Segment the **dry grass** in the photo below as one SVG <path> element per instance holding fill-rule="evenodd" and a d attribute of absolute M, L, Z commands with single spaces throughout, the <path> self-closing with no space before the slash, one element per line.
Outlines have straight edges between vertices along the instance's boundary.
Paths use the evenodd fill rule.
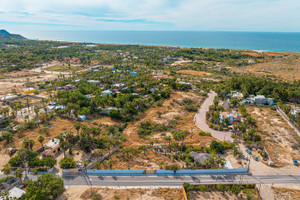
<path fill-rule="evenodd" d="M 183 193 L 182 189 L 171 189 L 167 188 L 153 189 L 98 189 L 96 188 L 92 191 L 101 194 L 102 198 L 106 200 L 113 200 L 117 199 L 122 200 L 129 200 L 127 199 L 134 200 L 146 199 L 157 200 L 184 200 Z M 81 199 L 88 199 L 90 190 L 86 190 L 81 196 Z"/>
<path fill-rule="evenodd" d="M 209 199 L 224 200 L 246 200 L 247 198 L 245 194 L 243 193 L 237 195 L 229 191 L 227 192 L 221 192 L 217 191 L 207 192 L 193 191 L 191 192 L 190 193 L 190 199 L 193 200 L 205 200 Z"/>
<path fill-rule="evenodd" d="M 124 145 L 126 147 L 131 147 L 136 148 L 142 145 L 148 145 L 150 140 L 145 140 L 139 137 L 138 132 L 139 126 L 142 121 L 151 121 L 154 123 L 169 125 L 170 120 L 174 120 L 177 115 L 181 118 L 177 120 L 177 123 L 174 128 L 181 131 L 187 130 L 191 133 L 185 138 L 185 144 L 190 145 L 198 145 L 202 142 L 208 144 L 214 139 L 212 137 L 204 136 L 199 136 L 200 129 L 194 124 L 194 112 L 187 112 L 184 107 L 173 101 L 181 102 L 185 97 L 191 98 L 196 104 L 200 104 L 202 97 L 197 95 L 192 92 L 181 92 L 177 91 L 172 94 L 170 98 L 164 101 L 161 107 L 157 106 L 146 111 L 139 121 L 133 122 L 128 125 L 124 131 L 127 137 L 127 140 Z M 152 134 L 152 138 L 156 138 L 157 140 L 156 144 L 167 144 L 163 137 L 170 134 L 169 132 L 164 132 L 160 133 Z M 161 118 L 159 118 L 157 111 L 162 113 Z"/>
<path fill-rule="evenodd" d="M 133 153 L 129 152 L 127 158 L 127 153 L 123 152 L 125 153 L 120 152 L 113 154 L 105 164 L 101 164 L 101 169 L 109 169 L 109 164 L 110 160 L 113 164 L 111 169 L 120 169 L 127 170 L 128 168 L 133 169 L 158 169 L 160 168 L 159 164 L 161 163 L 163 165 L 176 164 L 181 167 L 183 167 L 185 163 L 175 160 L 173 161 L 171 156 L 170 158 L 163 153 L 159 152 L 155 153 L 154 149 L 147 149 L 145 153 L 145 156 L 143 151 L 137 152 L 139 153 Z"/>
<path fill-rule="evenodd" d="M 288 56 L 277 59 L 271 60 L 261 63 L 253 65 L 250 65 L 244 68 L 233 68 L 233 70 L 238 72 L 241 73 L 247 73 L 254 74 L 260 76 L 264 76 L 269 75 L 277 77 L 282 79 L 288 81 L 300 80 L 300 54 L 292 53 L 287 53 Z M 279 55 L 275 54 L 273 54 L 277 56 Z"/>
<path fill-rule="evenodd" d="M 212 75 L 209 73 L 201 71 L 189 70 L 181 70 L 177 72 L 183 74 L 196 75 Z"/>
<path fill-rule="evenodd" d="M 281 188 L 273 187 L 271 188 L 273 189 L 275 193 L 276 199 L 289 200 L 299 200 L 300 198 L 300 190 L 296 189 Z"/>
<path fill-rule="evenodd" d="M 292 159 L 295 158 L 300 159 L 300 153 L 299 149 L 294 150 L 292 147 L 295 144 L 297 135 L 295 131 L 290 127 L 284 119 L 283 120 L 279 114 L 275 111 L 265 107 L 247 107 L 248 112 L 252 114 L 251 115 L 257 122 L 257 128 L 263 139 L 264 144 L 271 158 L 274 158 L 276 150 L 280 153 L 278 153 L 276 161 L 276 166 L 284 166 L 292 163 Z"/>
<path fill-rule="evenodd" d="M 33 150 L 35 150 L 41 147 L 41 145 L 38 141 L 38 137 L 41 135 L 45 137 L 44 143 L 57 136 L 61 133 L 63 133 L 66 131 L 72 131 L 75 133 L 77 133 L 76 129 L 74 128 L 75 120 L 65 119 L 59 117 L 55 117 L 54 119 L 50 121 L 50 124 L 54 126 L 50 128 L 49 129 L 49 135 L 45 134 L 42 130 L 42 126 L 41 125 L 41 129 L 37 128 L 29 130 L 26 131 L 21 134 L 22 133 L 15 133 L 14 139 L 12 144 L 7 145 L 4 140 L 0 144 L 1 147 L 0 150 L 3 154 L 7 148 L 10 147 L 14 147 L 18 149 L 22 147 L 22 143 L 25 137 L 29 137 L 35 141 L 34 147 L 33 145 Z M 91 122 L 87 121 L 82 122 L 81 124 L 90 127 L 95 127 L 98 126 L 94 124 L 94 122 L 108 125 L 121 124 L 118 122 L 116 122 L 112 120 L 108 117 L 100 117 Z M 0 160 L 0 167 L 7 163 L 10 158 L 6 153 Z"/>

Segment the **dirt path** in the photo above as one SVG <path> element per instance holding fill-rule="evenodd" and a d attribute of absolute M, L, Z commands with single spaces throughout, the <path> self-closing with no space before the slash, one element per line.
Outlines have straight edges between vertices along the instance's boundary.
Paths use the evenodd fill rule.
<path fill-rule="evenodd" d="M 233 138 L 231 138 L 231 132 L 219 131 L 214 130 L 209 127 L 206 122 L 206 113 L 209 109 L 209 106 L 213 104 L 214 97 L 218 95 L 214 92 L 212 91 L 208 93 L 208 97 L 207 98 L 202 105 L 196 114 L 194 118 L 194 121 L 197 126 L 203 131 L 206 132 L 210 132 L 212 136 L 222 141 L 225 140 L 231 142 L 233 142 Z"/>

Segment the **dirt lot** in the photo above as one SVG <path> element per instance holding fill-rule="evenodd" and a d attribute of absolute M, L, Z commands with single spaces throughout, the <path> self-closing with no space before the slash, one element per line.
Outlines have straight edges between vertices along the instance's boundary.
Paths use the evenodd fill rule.
<path fill-rule="evenodd" d="M 14 147 L 18 148 L 22 147 L 22 142 L 25 137 L 28 137 L 34 140 L 35 142 L 33 149 L 33 150 L 37 149 L 41 147 L 41 145 L 38 141 L 38 136 L 43 135 L 45 139 L 44 142 L 45 143 L 51 139 L 66 131 L 72 130 L 74 133 L 78 133 L 74 127 L 75 120 L 63 119 L 59 117 L 55 117 L 54 119 L 50 121 L 50 124 L 54 126 L 50 128 L 49 129 L 49 133 L 48 135 L 38 128 L 37 128 L 30 130 L 25 131 L 23 134 L 15 133 L 14 139 L 12 144 L 7 145 L 4 140 L 0 144 L 0 153 L 2 153 L 2 155 L 0 161 L 0 168 L 7 163 L 10 158 L 6 153 L 5 149 L 9 147 Z M 87 125 L 88 127 L 95 126 L 94 122 L 108 125 L 119 124 L 119 122 L 116 122 L 112 120 L 108 117 L 99 117 L 94 120 L 90 122 L 88 121 L 82 122 L 82 125 Z"/>
<path fill-rule="evenodd" d="M 196 75 L 212 75 L 209 73 L 201 71 L 189 70 L 181 70 L 177 72 L 183 74 Z"/>
<path fill-rule="evenodd" d="M 74 70 L 76 71 L 84 69 L 85 68 L 83 68 L 79 65 L 71 65 L 70 67 L 66 65 L 56 65 L 49 67 L 45 68 L 45 70 L 50 71 L 70 71 Z"/>
<path fill-rule="evenodd" d="M 182 65 L 184 65 L 193 62 L 190 60 L 179 59 L 179 60 L 174 62 L 174 63 L 171 64 L 171 66 Z"/>
<path fill-rule="evenodd" d="M 237 195 L 231 192 L 219 192 L 217 191 L 207 192 L 193 191 L 195 192 L 190 192 L 190 199 L 193 200 L 205 200 L 209 199 L 224 200 L 246 200 L 247 198 L 247 196 L 243 193 L 239 193 L 241 194 Z"/>
<path fill-rule="evenodd" d="M 148 189 L 121 189 L 99 188 L 93 188 L 93 193 L 101 194 L 103 200 L 113 200 L 117 199 L 122 200 L 139 200 L 143 199 L 148 200 L 184 200 L 182 188 L 170 188 Z M 90 199 L 89 196 L 90 189 L 86 186 L 67 186 L 65 192 L 61 196 L 56 199 L 59 200 L 75 200 Z"/>
<path fill-rule="evenodd" d="M 261 63 L 253 65 L 246 66 L 245 68 L 233 68 L 233 70 L 238 72 L 241 73 L 249 73 L 254 74 L 260 76 L 270 75 L 281 78 L 287 81 L 289 81 L 300 80 L 300 54 L 293 53 L 289 53 L 288 56 L 280 58 L 276 58 L 276 59 Z"/>
<path fill-rule="evenodd" d="M 183 167 L 185 163 L 174 160 L 173 162 L 172 157 L 165 156 L 165 154 L 160 152 L 155 153 L 155 149 L 147 149 L 145 152 L 145 156 L 143 151 L 136 153 L 129 152 L 127 157 L 127 152 L 119 152 L 112 155 L 105 163 L 106 164 L 101 164 L 101 169 L 109 169 L 109 162 L 113 162 L 112 169 L 122 169 L 127 170 L 128 168 L 133 169 L 158 169 L 160 168 L 159 164 L 163 165 L 161 166 L 172 164 L 177 164 L 178 166 Z"/>
<path fill-rule="evenodd" d="M 280 200 L 299 200 L 300 198 L 300 191 L 299 187 L 298 189 L 287 188 L 273 187 L 272 188 L 275 194 L 275 198 L 273 199 Z"/>
<path fill-rule="evenodd" d="M 148 199 L 151 200 L 184 200 L 182 188 L 170 188 L 148 189 L 104 189 L 98 188 L 100 189 L 93 189 L 93 192 L 101 194 L 102 198 L 106 200 L 113 200 L 117 199 L 122 200 L 129 200 L 127 199 L 134 200 Z M 90 191 L 86 190 L 81 196 L 81 199 L 88 199 L 88 196 Z"/>
<path fill-rule="evenodd" d="M 178 91 L 173 93 L 169 99 L 165 100 L 162 106 L 157 106 L 146 111 L 142 117 L 137 121 L 129 124 L 124 131 L 127 137 L 127 140 L 124 145 L 126 147 L 131 147 L 136 148 L 142 145 L 149 145 L 149 140 L 145 140 L 139 137 L 138 132 L 139 126 L 142 121 L 150 121 L 154 123 L 167 125 L 172 119 L 177 124 L 173 128 L 182 131 L 186 130 L 191 133 L 185 138 L 185 144 L 190 145 L 199 145 L 201 141 L 201 143 L 209 144 L 214 138 L 213 137 L 205 136 L 199 136 L 200 129 L 194 124 L 194 117 L 195 113 L 186 111 L 183 106 L 173 101 L 181 102 L 185 97 L 192 99 L 196 104 L 200 104 L 202 97 L 192 92 L 180 92 Z M 151 136 L 157 140 L 154 146 L 158 144 L 168 144 L 162 137 L 172 134 L 169 132 L 163 132 L 159 133 L 156 133 Z M 161 117 L 159 117 L 158 112 L 161 112 Z"/>
<path fill-rule="evenodd" d="M 279 152 L 277 156 L 276 166 L 292 165 L 292 159 L 295 158 L 300 159 L 300 152 L 299 147 L 297 147 L 297 134 L 277 112 L 266 107 L 247 107 L 247 111 L 252 114 L 251 115 L 257 122 L 257 128 L 261 135 L 263 139 L 264 144 L 271 158 L 274 158 L 276 150 Z M 293 149 L 293 147 L 298 148 L 299 149 Z"/>

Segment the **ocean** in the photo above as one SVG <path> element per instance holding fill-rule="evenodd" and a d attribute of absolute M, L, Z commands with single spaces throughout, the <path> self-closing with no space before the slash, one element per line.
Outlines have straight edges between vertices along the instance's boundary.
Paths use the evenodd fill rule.
<path fill-rule="evenodd" d="M 212 48 L 243 49 L 269 51 L 300 52 L 300 33 L 267 32 L 220 32 L 198 31 L 32 31 L 20 33 L 29 39 L 52 40 L 95 43 L 116 44 L 136 44 L 149 45 L 170 46 L 193 47 Z"/>

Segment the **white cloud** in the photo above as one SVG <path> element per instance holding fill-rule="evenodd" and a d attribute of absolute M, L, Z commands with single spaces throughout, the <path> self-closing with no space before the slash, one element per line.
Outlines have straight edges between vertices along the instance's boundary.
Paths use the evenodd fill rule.
<path fill-rule="evenodd" d="M 1 0 L 0 13 L 0 18 L 1 24 L 6 24 L 3 22 L 10 22 L 12 26 L 18 27 L 23 23 L 36 23 L 36 27 L 52 28 L 63 29 L 68 26 L 73 28 L 86 29 L 102 29 L 153 30 L 235 30 L 268 31 L 300 31 L 300 0 Z M 141 20 L 134 23 L 126 20 Z"/>

